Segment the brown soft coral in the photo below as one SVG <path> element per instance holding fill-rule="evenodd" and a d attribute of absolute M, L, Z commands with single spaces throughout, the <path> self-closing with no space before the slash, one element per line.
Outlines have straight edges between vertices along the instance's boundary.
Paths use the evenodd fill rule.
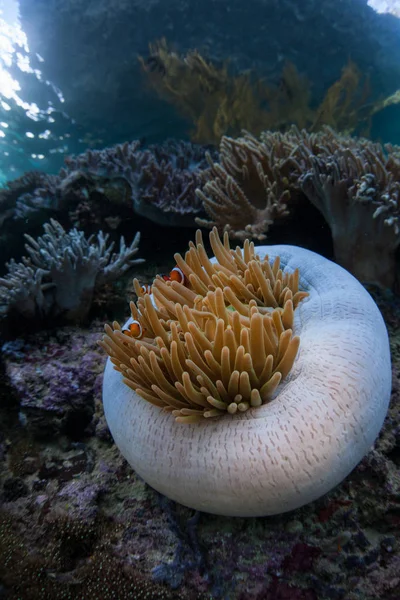
<path fill-rule="evenodd" d="M 343 67 L 341 75 L 326 91 L 323 99 L 312 98 L 310 81 L 300 74 L 294 63 L 286 62 L 278 82 L 268 82 L 249 71 L 233 74 L 227 61 L 220 66 L 206 59 L 196 50 L 189 51 L 183 56 L 171 49 L 166 40 L 162 40 L 150 45 L 149 57 L 139 59 L 149 81 L 160 97 L 173 104 L 194 126 L 191 135 L 193 141 L 204 143 L 218 144 L 222 135 L 238 135 L 244 129 L 257 135 L 265 129 L 288 130 L 292 125 L 318 132 L 324 124 L 347 133 L 363 131 L 365 135 L 369 129 L 371 116 L 389 103 L 397 101 L 394 96 L 384 101 L 374 102 L 368 77 L 363 74 L 354 62 L 350 61 Z"/>
<path fill-rule="evenodd" d="M 265 233 L 274 220 L 288 214 L 286 203 L 289 197 L 288 178 L 282 178 L 281 173 L 291 158 L 287 158 L 291 144 L 278 134 L 274 136 L 274 143 L 267 145 L 248 134 L 241 138 L 235 139 L 223 137 L 220 146 L 220 163 L 215 163 L 209 158 L 210 169 L 206 174 L 207 180 L 202 189 L 196 192 L 211 220 L 196 218 L 197 224 L 210 228 L 216 226 L 220 232 L 227 231 L 231 238 L 242 240 L 250 238 L 261 240 L 265 239 Z"/>
<path fill-rule="evenodd" d="M 223 134 L 237 135 L 244 129 L 258 135 L 263 129 L 271 128 L 284 129 L 295 123 L 300 127 L 310 126 L 314 119 L 314 111 L 309 107 L 310 95 L 310 82 L 302 77 L 293 63 L 285 63 L 279 83 L 273 86 L 248 71 L 232 74 L 228 62 L 218 65 L 206 59 L 195 49 L 182 56 L 171 50 L 166 40 L 162 39 L 158 42 L 150 45 L 150 55 L 146 58 L 140 58 L 142 66 L 147 74 L 149 82 L 159 95 L 176 106 L 181 113 L 192 122 L 194 126 L 191 137 L 194 142 L 218 144 Z"/>
<path fill-rule="evenodd" d="M 363 140 L 357 148 L 346 143 L 346 138 L 337 138 L 337 149 L 329 158 L 310 156 L 313 168 L 301 178 L 301 186 L 310 201 L 320 210 L 330 227 L 333 240 L 335 260 L 355 275 L 359 280 L 389 288 L 394 288 L 396 275 L 395 262 L 395 254 L 400 242 L 399 215 L 400 183 L 400 160 L 387 152 L 379 145 Z"/>
<path fill-rule="evenodd" d="M 259 140 L 248 134 L 238 139 L 222 138 L 219 163 L 210 162 L 210 169 L 202 189 L 197 191 L 210 220 L 197 219 L 198 224 L 208 227 L 216 226 L 221 231 L 228 231 L 230 237 L 242 240 L 248 238 L 262 240 L 274 220 L 284 217 L 306 197 L 323 215 L 331 230 L 335 259 L 362 281 L 377 284 L 383 287 L 394 288 L 396 279 L 395 254 L 400 242 L 399 209 L 400 179 L 400 148 L 392 146 L 383 147 L 365 139 L 339 135 L 327 126 L 319 133 L 309 133 L 293 127 L 286 133 L 264 132 Z"/>
<path fill-rule="evenodd" d="M 363 76 L 356 64 L 351 60 L 344 67 L 340 78 L 331 85 L 322 101 L 315 111 L 312 126 L 309 128 L 313 131 L 318 131 L 323 125 L 327 125 L 339 131 L 351 133 L 359 128 L 363 122 L 365 131 L 368 131 L 370 127 L 370 119 L 372 112 L 372 104 L 366 101 L 370 99 L 371 93 L 369 78 Z"/>
<path fill-rule="evenodd" d="M 269 126 L 265 113 L 261 108 L 259 84 L 254 82 L 248 72 L 234 76 L 230 75 L 227 63 L 218 66 L 207 60 L 196 50 L 190 51 L 182 57 L 170 49 L 166 40 L 162 40 L 150 46 L 150 55 L 146 59 L 140 58 L 142 66 L 148 76 L 150 83 L 159 95 L 175 105 L 181 113 L 195 125 L 191 135 L 192 142 L 217 144 L 224 133 L 238 134 L 242 128 L 258 132 Z"/>

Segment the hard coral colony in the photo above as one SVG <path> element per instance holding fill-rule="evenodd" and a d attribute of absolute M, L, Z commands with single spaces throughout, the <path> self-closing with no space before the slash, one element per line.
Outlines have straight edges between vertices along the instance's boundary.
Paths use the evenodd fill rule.
<path fill-rule="evenodd" d="M 132 319 L 140 323 L 145 335 L 139 339 L 126 335 L 118 323 L 108 326 L 101 344 L 110 356 L 105 371 L 103 397 L 106 419 L 119 449 L 138 474 L 157 491 L 189 507 L 212 513 L 236 516 L 259 516 L 289 511 L 315 499 L 342 481 L 362 458 L 378 434 L 387 410 L 391 387 L 390 354 L 386 329 L 378 308 L 360 283 L 341 267 L 312 252 L 295 246 L 255 246 L 247 241 L 242 248 L 230 249 L 227 233 L 222 243 L 215 228 L 209 235 L 215 258 L 208 259 L 199 231 L 184 258 L 177 253 L 174 258 L 189 284 L 155 278 L 151 295 L 141 293 L 138 281 L 134 287 L 139 294 L 137 304 L 131 303 Z"/>

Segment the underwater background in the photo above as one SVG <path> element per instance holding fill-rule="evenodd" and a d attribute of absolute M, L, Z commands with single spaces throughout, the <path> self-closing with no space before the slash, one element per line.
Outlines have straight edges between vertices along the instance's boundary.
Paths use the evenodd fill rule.
<path fill-rule="evenodd" d="M 399 298 L 400 90 L 400 2 L 385 0 L 229 0 L 0 0 L 0 599 L 124 599 L 345 600 L 400 599 L 400 302 Z M 286 514 L 256 518 L 229 518 L 198 512 L 170 501 L 147 485 L 129 466 L 114 443 L 104 417 L 101 395 L 106 354 L 99 344 L 105 323 L 126 321 L 130 302 L 138 297 L 133 278 L 146 286 L 175 267 L 174 253 L 184 253 L 200 227 L 209 252 L 208 231 L 228 232 L 232 244 L 296 244 L 338 262 L 365 286 L 382 312 L 391 342 L 393 387 L 389 412 L 375 445 L 343 483 L 316 501 Z"/>

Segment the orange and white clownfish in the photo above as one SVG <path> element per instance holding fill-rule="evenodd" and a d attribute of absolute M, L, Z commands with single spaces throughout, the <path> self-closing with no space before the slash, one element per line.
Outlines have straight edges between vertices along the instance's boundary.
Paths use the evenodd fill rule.
<path fill-rule="evenodd" d="M 169 277 L 170 281 L 176 281 L 181 284 L 186 285 L 188 284 L 188 280 L 182 270 L 177 266 L 175 266 L 171 271 Z"/>
<path fill-rule="evenodd" d="M 142 285 L 141 288 L 140 288 L 143 294 L 151 294 L 152 290 L 152 286 L 149 284 L 145 284 L 147 285 Z"/>
<path fill-rule="evenodd" d="M 175 266 L 171 271 L 169 275 L 164 275 L 166 274 L 161 275 L 162 279 L 167 282 L 168 281 L 176 281 L 186 286 L 190 283 L 187 278 L 179 267 Z M 145 285 L 142 285 L 140 289 L 143 294 L 152 294 L 152 286 L 149 284 Z"/>
<path fill-rule="evenodd" d="M 138 320 L 133 320 L 127 327 L 122 330 L 122 334 L 123 333 L 128 336 L 137 339 L 141 339 L 144 335 L 145 330 Z"/>

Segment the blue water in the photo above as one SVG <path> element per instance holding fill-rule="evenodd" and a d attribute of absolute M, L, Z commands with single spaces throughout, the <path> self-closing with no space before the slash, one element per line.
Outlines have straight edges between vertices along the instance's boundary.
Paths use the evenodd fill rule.
<path fill-rule="evenodd" d="M 364 75 L 371 77 L 371 101 L 387 96 L 400 88 L 400 26 L 396 15 L 400 14 L 397 1 L 370 0 L 370 5 L 384 14 L 376 15 L 371 7 L 365 12 L 365 1 L 320 3 L 321 8 L 313 12 L 304 5 L 304 15 L 298 14 L 295 2 L 277 12 L 275 2 L 261 1 L 254 3 L 254 10 L 238 9 L 237 2 L 208 4 L 188 1 L 186 8 L 174 8 L 174 2 L 164 13 L 156 7 L 137 11 L 122 3 L 116 3 L 112 10 L 106 4 L 83 0 L 77 9 L 74 2 L 59 0 L 49 5 L 39 0 L 0 0 L 0 183 L 12 179 L 27 171 L 38 169 L 55 174 L 62 165 L 64 156 L 139 138 L 156 143 L 168 137 L 189 137 L 190 127 L 178 110 L 158 98 L 138 68 L 138 55 L 148 55 L 148 44 L 165 37 L 179 53 L 198 48 L 203 55 L 219 64 L 228 59 L 233 73 L 250 69 L 254 75 L 279 84 L 279 75 L 286 60 L 292 61 L 309 80 L 315 104 L 321 99 L 325 90 L 337 79 L 348 58 L 353 59 Z M 400 107 L 396 105 L 373 116 L 369 130 L 371 138 L 384 142 L 400 143 Z M 352 6 L 357 30 L 352 37 L 353 23 L 326 23 L 327 31 L 320 30 L 325 10 L 327 21 L 338 17 L 343 5 Z M 278 39 L 285 9 L 291 20 L 287 41 Z M 329 13 L 329 4 L 336 7 L 333 17 Z M 363 4 L 362 19 L 355 13 Z M 277 39 L 271 39 L 271 31 L 276 31 Z M 311 34 L 316 43 L 308 41 Z M 132 21 L 137 13 L 137 25 Z"/>

